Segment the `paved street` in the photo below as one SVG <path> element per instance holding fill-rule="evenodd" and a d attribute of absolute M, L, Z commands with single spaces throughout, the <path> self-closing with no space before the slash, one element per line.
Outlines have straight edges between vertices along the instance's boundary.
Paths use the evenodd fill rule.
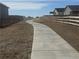
<path fill-rule="evenodd" d="M 47 26 L 39 23 L 31 22 L 33 21 L 28 21 L 28 23 L 32 24 L 34 28 L 34 34 L 33 45 L 32 50 L 31 59 L 79 59 L 79 53 L 72 47 L 71 46 L 70 44 L 69 44 L 60 36 L 54 31 Z"/>

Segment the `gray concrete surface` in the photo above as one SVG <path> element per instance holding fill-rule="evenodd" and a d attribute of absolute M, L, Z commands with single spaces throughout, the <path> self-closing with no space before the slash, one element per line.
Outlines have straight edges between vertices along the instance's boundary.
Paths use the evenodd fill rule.
<path fill-rule="evenodd" d="M 79 26 L 79 24 L 75 23 L 69 22 L 58 21 L 56 21 L 61 23 L 70 24 L 75 26 Z"/>
<path fill-rule="evenodd" d="M 79 22 L 79 20 L 69 19 L 57 19 L 60 21 L 70 21 Z"/>
<path fill-rule="evenodd" d="M 31 21 L 26 21 L 29 23 L 33 25 L 34 29 L 34 35 L 33 46 L 32 50 L 31 59 L 79 59 L 79 53 L 69 44 L 60 36 L 54 31 L 47 26 L 42 24 L 33 22 Z"/>
<path fill-rule="evenodd" d="M 69 24 L 77 26 L 79 26 L 78 22 L 79 24 L 79 20 L 69 19 L 57 19 L 60 21 L 56 21 L 62 23 Z M 71 22 L 66 22 L 69 21 Z M 75 23 L 73 23 L 74 21 Z M 72 21 L 73 21 L 73 22 L 72 23 Z M 76 22 L 77 22 L 78 23 L 76 23 Z"/>

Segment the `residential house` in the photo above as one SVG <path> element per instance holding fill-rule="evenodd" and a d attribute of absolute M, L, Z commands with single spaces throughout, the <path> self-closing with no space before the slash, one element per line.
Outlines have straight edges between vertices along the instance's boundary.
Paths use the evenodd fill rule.
<path fill-rule="evenodd" d="M 79 16 L 79 5 L 67 5 L 64 12 L 64 15 L 71 16 Z"/>
<path fill-rule="evenodd" d="M 8 16 L 8 7 L 1 3 L 0 4 L 0 26 L 2 26 L 6 23 Z"/>
<path fill-rule="evenodd" d="M 49 12 L 54 14 L 52 15 L 54 15 L 57 16 L 55 15 L 59 16 L 63 16 L 64 14 L 64 9 L 66 8 L 54 8 L 56 9 L 52 12 Z"/>

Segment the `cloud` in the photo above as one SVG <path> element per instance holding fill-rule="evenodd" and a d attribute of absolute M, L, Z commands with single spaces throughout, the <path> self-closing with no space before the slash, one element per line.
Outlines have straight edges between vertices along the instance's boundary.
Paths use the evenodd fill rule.
<path fill-rule="evenodd" d="M 25 2 L 29 1 L 33 1 L 31 2 L 35 1 L 40 2 L 41 1 L 46 2 L 57 1 L 66 1 L 64 0 L 0 0 L 1 1 L 2 1 L 6 2 L 4 1 L 9 2 L 14 2 L 12 1 L 16 2 L 20 2 L 25 1 Z"/>
<path fill-rule="evenodd" d="M 1 2 L 4 4 L 8 6 L 9 7 L 11 8 L 9 9 L 18 10 L 31 9 L 37 10 L 35 9 L 41 9 L 46 6 L 48 5 L 45 3 L 39 3 L 27 2 Z"/>
<path fill-rule="evenodd" d="M 0 0 L 1 1 L 48 1 L 46 0 Z"/>

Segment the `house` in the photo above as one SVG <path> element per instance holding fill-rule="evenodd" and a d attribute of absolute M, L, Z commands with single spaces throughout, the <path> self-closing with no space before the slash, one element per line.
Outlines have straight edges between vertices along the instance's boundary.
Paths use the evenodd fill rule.
<path fill-rule="evenodd" d="M 0 4 L 0 26 L 2 26 L 6 23 L 8 16 L 8 7 L 1 3 Z"/>
<path fill-rule="evenodd" d="M 79 16 L 79 5 L 67 5 L 64 12 L 64 15 L 71 16 Z"/>
<path fill-rule="evenodd" d="M 52 12 L 49 12 L 54 14 L 52 15 L 54 15 L 57 16 L 55 15 L 59 16 L 63 16 L 64 14 L 64 9 L 66 8 L 54 8 L 56 9 Z"/>

